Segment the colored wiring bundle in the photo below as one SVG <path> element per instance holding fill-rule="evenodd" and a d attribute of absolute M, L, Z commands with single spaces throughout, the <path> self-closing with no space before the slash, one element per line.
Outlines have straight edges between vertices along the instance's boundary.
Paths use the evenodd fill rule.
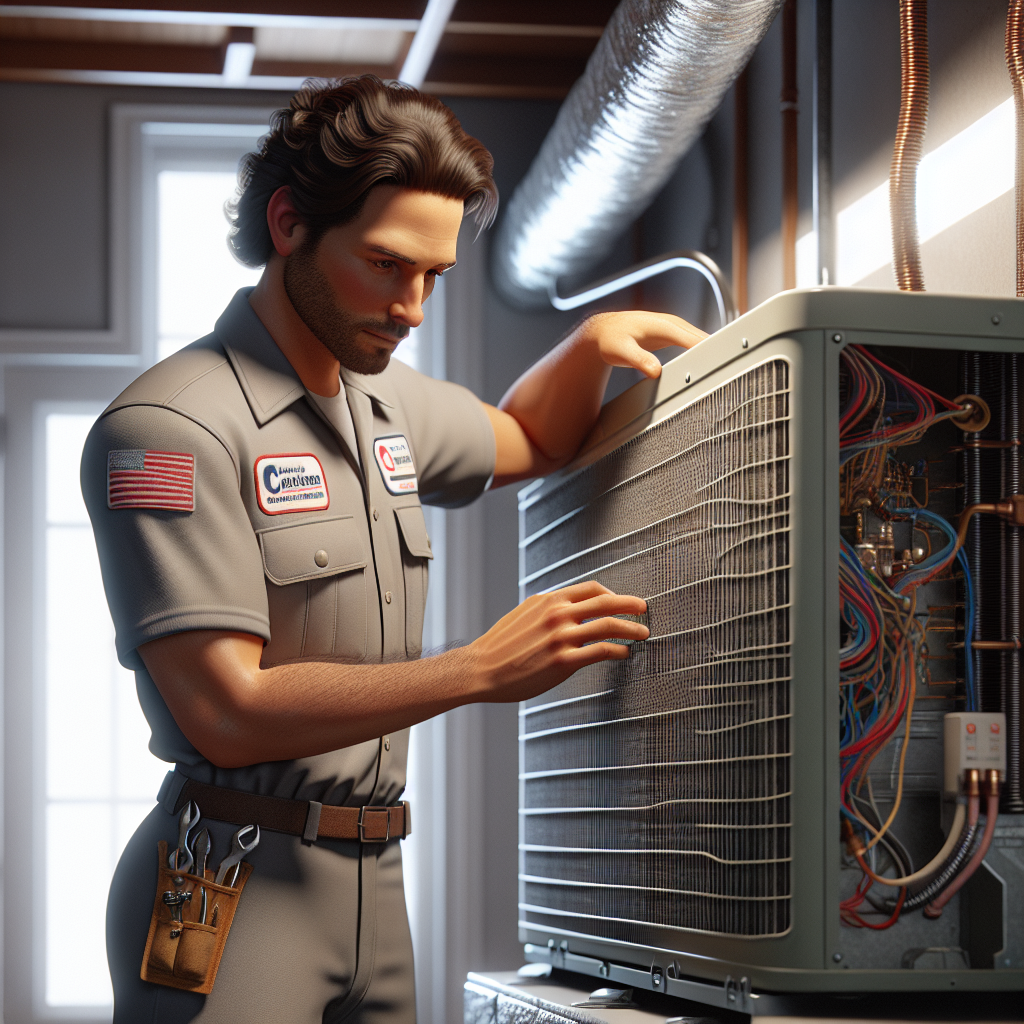
<path fill-rule="evenodd" d="M 886 520 L 911 521 L 915 530 L 942 536 L 942 544 L 918 563 L 897 568 L 889 579 L 882 578 L 874 565 L 863 565 L 856 549 L 842 537 L 839 569 L 843 643 L 840 653 L 841 719 L 840 762 L 840 803 L 847 846 L 863 873 L 853 895 L 840 904 L 841 919 L 850 926 L 877 929 L 892 927 L 907 906 L 907 885 L 931 880 L 944 866 L 952 849 L 960 845 L 962 817 L 937 856 L 917 873 L 890 829 L 902 803 L 904 770 L 918 677 L 924 677 L 924 629 L 916 616 L 917 588 L 935 579 L 958 558 L 956 530 L 948 521 L 925 508 L 904 508 L 908 494 L 885 491 L 893 476 L 886 474 L 891 448 L 917 443 L 932 424 L 959 414 L 962 408 L 889 368 L 861 346 L 849 346 L 843 351 L 844 391 L 840 420 L 841 506 L 845 514 L 869 506 Z M 884 821 L 875 804 L 868 775 L 872 764 L 903 724 L 894 802 Z M 972 583 L 965 559 L 958 559 L 965 576 L 967 709 L 976 706 L 970 648 L 973 625 Z M 874 883 L 900 885 L 898 898 L 883 903 L 869 893 Z M 897 877 L 887 880 L 878 873 L 876 855 L 880 850 L 887 854 Z M 868 921 L 858 912 L 865 902 L 888 916 L 883 922 Z"/>
<path fill-rule="evenodd" d="M 862 346 L 849 345 L 841 353 L 843 394 L 840 423 L 841 508 L 846 515 L 868 503 L 881 487 L 890 448 L 916 443 L 935 422 L 962 414 L 962 408 L 884 364 Z"/>

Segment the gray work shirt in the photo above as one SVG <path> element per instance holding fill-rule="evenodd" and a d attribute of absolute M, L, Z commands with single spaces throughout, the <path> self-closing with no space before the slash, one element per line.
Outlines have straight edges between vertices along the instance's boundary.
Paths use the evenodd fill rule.
<path fill-rule="evenodd" d="M 188 629 L 251 633 L 264 639 L 263 668 L 293 659 L 339 659 L 354 665 L 419 657 L 431 549 L 420 502 L 453 508 L 471 501 L 485 489 L 494 469 L 496 440 L 480 401 L 463 387 L 425 377 L 395 359 L 379 377 L 341 371 L 358 451 L 307 392 L 247 301 L 249 289 L 238 292 L 210 334 L 145 372 L 105 410 L 88 436 L 82 461 L 82 489 L 92 522 L 121 664 L 135 671 L 140 702 L 152 729 L 151 751 L 200 781 L 258 793 L 337 804 L 392 803 L 403 789 L 407 734 L 393 735 L 387 753 L 378 739 L 316 756 L 227 770 L 212 765 L 179 730 L 137 652 L 139 644 Z"/>

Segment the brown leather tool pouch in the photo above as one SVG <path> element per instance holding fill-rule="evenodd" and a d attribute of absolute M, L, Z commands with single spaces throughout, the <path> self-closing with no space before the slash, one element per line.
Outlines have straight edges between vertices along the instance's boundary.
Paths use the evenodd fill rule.
<path fill-rule="evenodd" d="M 213 872 L 207 871 L 205 879 L 193 874 L 172 871 L 168 866 L 167 842 L 158 843 L 158 880 L 149 932 L 142 963 L 141 978 L 146 981 L 202 994 L 211 993 L 241 893 L 253 869 L 251 864 L 242 862 L 235 887 L 218 885 L 212 881 Z M 180 906 L 182 921 L 177 921 L 175 911 L 164 902 L 164 893 L 192 893 L 191 900 Z M 201 907 L 200 888 L 205 888 L 207 899 L 207 923 L 200 923 Z"/>

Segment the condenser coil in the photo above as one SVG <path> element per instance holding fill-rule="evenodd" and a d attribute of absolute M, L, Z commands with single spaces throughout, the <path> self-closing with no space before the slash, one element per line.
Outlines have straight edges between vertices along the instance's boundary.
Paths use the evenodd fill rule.
<path fill-rule="evenodd" d="M 629 659 L 587 668 L 520 708 L 520 936 L 529 959 L 749 1012 L 772 1012 L 771 992 L 1012 989 L 1024 986 L 1024 937 L 1007 912 L 1001 964 L 968 964 L 969 956 L 921 957 L 920 949 L 962 949 L 948 912 L 940 934 L 905 918 L 867 951 L 846 937 L 838 909 L 845 892 L 839 838 L 839 424 L 841 352 L 850 345 L 922 351 L 950 368 L 951 382 L 964 352 L 1011 353 L 1024 350 L 1024 308 L 1019 301 L 830 288 L 782 293 L 666 365 L 659 380 L 639 383 L 606 406 L 594 434 L 574 465 L 520 492 L 520 588 L 522 598 L 589 579 L 647 600 L 650 640 L 634 645 Z M 1008 907 L 1024 901 L 1021 871 L 1008 861 L 999 870 Z M 929 790 L 934 752 L 923 740 L 922 767 L 907 786 Z M 938 747 L 933 828 L 938 833 L 941 751 Z"/>

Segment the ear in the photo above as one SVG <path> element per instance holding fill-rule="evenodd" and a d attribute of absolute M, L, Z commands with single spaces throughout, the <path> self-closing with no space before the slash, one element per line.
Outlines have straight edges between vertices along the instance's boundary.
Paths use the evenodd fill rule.
<path fill-rule="evenodd" d="M 275 250 L 281 257 L 287 257 L 299 247 L 306 236 L 307 229 L 305 223 L 297 212 L 292 202 L 290 187 L 282 186 L 274 192 L 268 203 L 267 212 L 267 222 Z"/>

